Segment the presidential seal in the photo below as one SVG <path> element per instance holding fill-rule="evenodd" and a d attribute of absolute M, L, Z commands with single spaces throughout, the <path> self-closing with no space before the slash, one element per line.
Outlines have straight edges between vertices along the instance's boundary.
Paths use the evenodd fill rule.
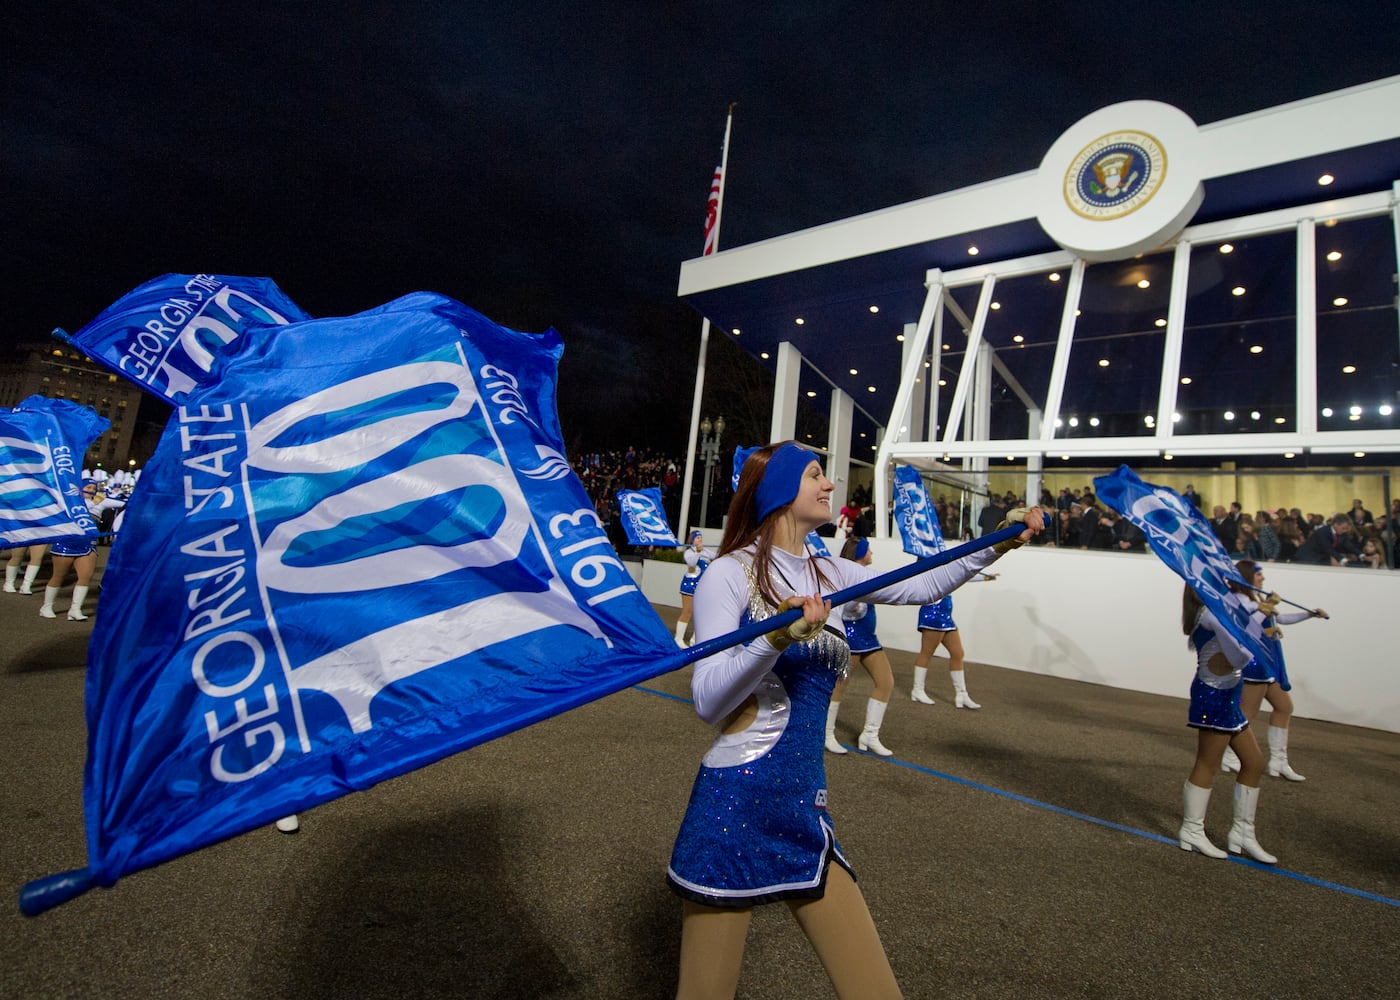
<path fill-rule="evenodd" d="M 1072 160 L 1064 176 L 1063 186 L 1064 198 L 1070 210 L 1082 218 L 1099 221 L 1118 219 L 1133 213 L 1148 203 L 1161 187 L 1166 175 L 1167 159 L 1164 147 L 1154 136 L 1140 131 L 1122 130 L 1102 135 L 1082 148 Z"/>

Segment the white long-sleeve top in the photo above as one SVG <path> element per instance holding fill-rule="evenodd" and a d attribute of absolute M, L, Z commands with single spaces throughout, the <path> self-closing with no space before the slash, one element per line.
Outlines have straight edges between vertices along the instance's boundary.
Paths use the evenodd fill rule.
<path fill-rule="evenodd" d="M 780 652 L 763 636 L 746 644 L 730 647 L 695 663 L 691 691 L 698 715 L 711 725 L 718 722 L 743 703 L 776 662 Z M 755 545 L 714 560 L 696 587 L 693 618 L 696 644 L 730 633 L 739 627 L 749 604 L 750 590 L 744 563 L 751 561 Z M 778 599 L 846 589 L 883 574 L 844 558 L 823 558 L 822 567 L 830 583 L 826 588 L 821 587 L 811 566 L 811 554 L 796 555 L 774 548 L 771 553 L 772 591 Z M 996 560 L 1000 555 L 989 548 L 864 596 L 862 600 L 870 604 L 923 605 L 938 601 Z M 844 632 L 840 606 L 833 607 L 827 623 L 838 632 Z"/>

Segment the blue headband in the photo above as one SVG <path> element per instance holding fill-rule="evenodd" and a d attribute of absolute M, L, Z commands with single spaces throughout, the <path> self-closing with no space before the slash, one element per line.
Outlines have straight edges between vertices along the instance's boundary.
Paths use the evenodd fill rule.
<path fill-rule="evenodd" d="M 770 457 L 757 490 L 757 522 L 761 523 L 774 511 L 790 503 L 797 495 L 802 477 L 807 467 L 816 459 L 813 453 L 793 443 L 787 443 L 778 448 Z"/>
<path fill-rule="evenodd" d="M 860 538 L 857 542 L 854 551 L 854 560 L 859 561 L 865 558 L 869 551 L 869 544 L 868 540 L 864 538 Z"/>

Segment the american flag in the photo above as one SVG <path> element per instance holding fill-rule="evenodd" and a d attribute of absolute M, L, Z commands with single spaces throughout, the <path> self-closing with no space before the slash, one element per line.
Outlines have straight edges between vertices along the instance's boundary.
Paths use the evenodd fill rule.
<path fill-rule="evenodd" d="M 716 166 L 707 203 L 707 211 L 704 236 L 704 255 L 711 255 L 716 249 L 720 197 L 721 193 L 723 166 Z"/>

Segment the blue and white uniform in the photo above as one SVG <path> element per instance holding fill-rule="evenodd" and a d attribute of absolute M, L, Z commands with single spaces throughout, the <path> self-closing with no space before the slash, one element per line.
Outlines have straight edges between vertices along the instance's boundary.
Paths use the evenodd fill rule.
<path fill-rule="evenodd" d="M 950 594 L 938 602 L 921 608 L 919 614 L 917 627 L 921 631 L 937 631 L 942 632 L 957 631 L 952 615 L 953 600 Z"/>
<path fill-rule="evenodd" d="M 758 712 L 743 730 L 720 734 L 701 763 L 667 871 L 668 884 L 678 895 L 712 907 L 742 907 L 784 899 L 822 897 L 829 863 L 851 869 L 837 842 L 827 804 L 824 758 L 825 727 L 831 692 L 850 661 L 839 606 L 817 638 L 777 651 L 765 636 L 711 655 L 695 664 L 691 687 L 698 715 L 710 724 L 721 724 L 752 696 Z M 755 545 L 713 561 L 695 594 L 696 643 L 718 638 L 744 623 L 773 615 L 750 574 Z M 770 554 L 774 595 L 830 593 L 871 579 L 878 574 L 856 562 L 772 550 Z M 935 602 L 995 560 L 996 552 L 988 549 L 865 596 L 872 603 L 913 605 Z M 820 583 L 813 569 L 819 563 L 827 582 Z"/>
<path fill-rule="evenodd" d="M 872 606 L 863 602 L 850 602 L 843 607 L 842 615 L 846 639 L 852 654 L 865 655 L 879 651 L 883 648 L 876 634 L 876 613 Z"/>
<path fill-rule="evenodd" d="M 705 571 L 716 554 L 714 550 L 707 548 L 696 550 L 692 545 L 686 547 L 683 553 L 683 557 L 687 570 L 680 583 L 679 592 L 682 596 L 688 595 L 693 596 L 699 581 Z"/>
<path fill-rule="evenodd" d="M 1196 651 L 1197 663 L 1196 676 L 1191 685 L 1188 723 L 1191 727 L 1233 733 L 1241 732 L 1249 724 L 1240 709 L 1243 667 L 1251 658 L 1250 652 L 1228 633 L 1209 609 L 1203 608 L 1189 637 L 1189 644 Z M 1228 672 L 1221 674 L 1211 669 L 1212 661 L 1217 668 L 1228 667 Z"/>
<path fill-rule="evenodd" d="M 1243 669 L 1242 675 L 1244 682 L 1268 684 L 1277 682 L 1284 691 L 1291 691 L 1291 683 L 1288 678 L 1282 650 L 1282 644 L 1278 642 L 1277 668 L 1276 672 L 1266 664 L 1253 657 Z M 1261 621 L 1265 629 L 1277 625 L 1289 625 L 1298 623 L 1312 617 L 1307 611 L 1299 612 L 1277 613 L 1272 616 L 1265 616 L 1250 598 L 1242 596 L 1241 600 Z"/>

